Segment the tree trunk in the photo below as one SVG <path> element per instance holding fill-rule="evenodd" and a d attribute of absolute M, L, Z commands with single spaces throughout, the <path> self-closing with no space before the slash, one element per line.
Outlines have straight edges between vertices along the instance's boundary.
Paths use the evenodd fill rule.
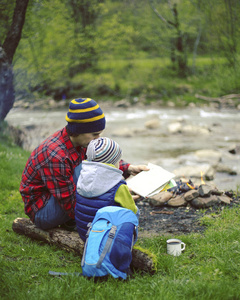
<path fill-rule="evenodd" d="M 15 98 L 13 78 L 12 61 L 16 50 L 18 45 L 21 38 L 22 29 L 24 24 L 26 12 L 29 0 L 16 0 L 16 5 L 14 11 L 11 27 L 4 41 L 3 45 L 0 45 L 0 121 L 4 120 L 6 116 L 10 110 L 13 106 Z"/>
<path fill-rule="evenodd" d="M 21 36 L 22 31 L 25 20 L 25 16 L 29 0 L 16 0 L 16 5 L 14 11 L 11 27 L 3 44 L 3 48 L 6 52 L 9 63 L 12 63 L 12 60 L 19 43 Z"/>
<path fill-rule="evenodd" d="M 177 63 L 176 64 L 178 69 L 179 75 L 186 76 L 188 67 L 187 62 L 188 64 L 187 57 L 187 52 L 186 52 L 184 40 L 183 35 L 181 31 L 180 26 L 178 15 L 177 5 L 175 2 L 172 7 L 169 0 L 169 2 L 170 8 L 172 12 L 174 20 L 174 21 L 169 20 L 164 18 L 157 10 L 154 6 L 151 0 L 149 0 L 150 5 L 152 8 L 154 12 L 163 22 L 167 24 L 168 27 L 176 30 L 176 37 L 170 39 L 171 51 L 171 55 L 170 57 L 173 64 Z"/>
<path fill-rule="evenodd" d="M 78 255 L 82 257 L 84 246 L 84 242 L 80 238 L 77 232 L 73 232 L 65 230 L 61 228 L 56 228 L 48 230 L 43 230 L 36 227 L 29 219 L 25 218 L 18 218 L 13 221 L 12 227 L 13 231 L 19 234 L 32 238 L 30 239 L 39 240 L 49 244 L 54 245 L 64 250 L 69 252 L 73 252 Z M 155 265 L 151 257 L 151 255 L 147 254 L 139 249 L 133 249 L 132 254 L 132 265 L 135 270 L 149 273 L 153 274 L 155 271 Z"/>
<path fill-rule="evenodd" d="M 183 35 L 181 31 L 179 21 L 177 8 L 177 4 L 175 3 L 173 6 L 172 10 L 174 18 L 174 26 L 176 30 L 177 35 L 176 39 L 176 43 L 177 61 L 179 74 L 185 76 L 187 72 L 187 60 L 185 47 L 183 37 Z"/>
<path fill-rule="evenodd" d="M 12 66 L 8 59 L 6 54 L 3 48 L 0 45 L 0 121 L 4 120 L 6 116 L 10 110 L 13 106 L 15 98 L 14 88 L 13 83 L 13 73 Z"/>

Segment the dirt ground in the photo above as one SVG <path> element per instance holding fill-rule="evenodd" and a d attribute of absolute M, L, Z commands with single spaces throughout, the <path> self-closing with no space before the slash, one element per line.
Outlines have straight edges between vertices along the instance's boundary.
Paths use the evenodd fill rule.
<path fill-rule="evenodd" d="M 190 207 L 180 207 L 176 208 L 168 207 L 161 207 L 155 208 L 150 206 L 148 202 L 144 201 L 140 201 L 137 205 L 140 210 L 139 227 L 139 237 L 147 237 L 159 235 L 162 236 L 166 235 L 169 236 L 173 236 L 192 233 L 203 233 L 205 229 L 205 226 L 201 224 L 200 218 L 207 214 L 210 218 L 214 214 L 221 215 L 222 210 L 226 208 L 226 205 L 222 205 L 205 209 L 197 209 Z M 240 205 L 240 201 L 239 197 L 233 197 L 230 205 L 227 206 L 231 208 L 235 206 Z"/>

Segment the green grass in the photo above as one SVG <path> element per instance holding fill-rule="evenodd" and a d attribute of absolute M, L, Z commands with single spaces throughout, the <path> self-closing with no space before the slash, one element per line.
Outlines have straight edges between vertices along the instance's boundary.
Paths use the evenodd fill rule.
<path fill-rule="evenodd" d="M 238 93 L 240 87 L 239 80 L 240 69 L 239 66 L 234 69 L 229 67 L 226 63 L 226 60 L 220 57 L 198 57 L 196 61 L 196 68 L 194 74 L 192 71 L 192 60 L 190 56 L 188 63 L 189 69 L 189 74 L 185 77 L 178 76 L 176 71 L 172 67 L 169 58 L 138 57 L 139 58 L 123 59 L 118 59 L 109 57 L 104 60 L 99 61 L 96 69 L 87 71 L 77 75 L 71 79 L 72 93 L 69 97 L 73 97 L 79 94 L 91 95 L 91 97 L 101 99 L 120 99 L 125 98 L 131 101 L 134 97 L 138 97 L 147 103 L 153 101 L 159 100 L 176 102 L 174 103 L 179 106 L 184 106 L 191 102 L 200 103 L 200 100 L 196 99 L 195 94 L 201 94 L 210 97 L 217 97 L 233 93 Z"/>
<path fill-rule="evenodd" d="M 184 76 L 180 76 L 168 57 L 150 57 L 147 53 L 139 52 L 133 56 L 125 59 L 115 56 L 101 57 L 94 67 L 78 73 L 70 78 L 67 76 L 61 76 L 57 73 L 45 82 L 35 74 L 22 75 L 23 69 L 15 70 L 15 88 L 17 97 L 25 99 L 28 98 L 37 101 L 38 98 L 43 98 L 47 95 L 61 99 L 61 90 L 65 92 L 68 99 L 79 97 L 90 97 L 94 99 L 105 100 L 115 100 L 126 99 L 132 103 L 136 97 L 145 104 L 159 100 L 163 100 L 163 104 L 168 101 L 174 102 L 178 106 L 182 107 L 192 103 L 205 104 L 205 101 L 197 99 L 194 95 L 199 94 L 210 97 L 217 97 L 233 93 L 238 94 L 240 89 L 240 64 L 238 63 L 234 68 L 229 66 L 225 58 L 217 56 L 197 56 L 194 71 L 193 68 L 193 58 L 189 53 L 188 66 L 188 73 Z M 30 92 L 29 86 L 44 86 L 43 92 Z M 236 99 L 235 107 L 240 103 Z M 26 81 L 26 76 L 30 77 Z"/>
<path fill-rule="evenodd" d="M 107 299 L 159 299 L 167 300 L 176 299 L 224 299 L 240 299 L 240 215 L 239 208 L 225 209 L 220 214 L 210 218 L 203 218 L 202 223 L 208 226 L 203 235 L 193 234 L 175 237 L 180 238 L 186 245 L 186 251 L 179 257 L 173 257 L 166 254 L 166 241 L 169 237 L 161 236 L 150 239 L 140 240 L 138 245 L 149 250 L 156 255 L 158 270 L 155 275 L 142 274 L 136 274 L 134 278 L 128 281 L 119 281 L 112 278 L 105 282 L 97 283 L 82 277 L 67 276 L 63 277 L 53 277 L 48 274 L 48 270 L 66 272 L 81 272 L 80 263 L 80 258 L 73 254 L 65 252 L 53 246 L 47 245 L 16 234 L 11 228 L 13 220 L 18 217 L 25 217 L 21 197 L 18 191 L 22 172 L 28 157 L 29 153 L 15 146 L 4 136 L 0 136 L 0 243 L 0 299 Z"/>

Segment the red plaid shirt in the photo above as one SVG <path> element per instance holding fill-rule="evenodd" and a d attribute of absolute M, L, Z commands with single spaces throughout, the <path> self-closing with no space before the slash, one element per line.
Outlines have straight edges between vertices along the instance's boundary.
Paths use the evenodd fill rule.
<path fill-rule="evenodd" d="M 34 221 L 35 215 L 41 208 L 45 206 L 52 194 L 59 204 L 67 213 L 71 218 L 74 218 L 74 208 L 76 203 L 76 199 L 75 195 L 76 187 L 73 180 L 74 168 L 80 164 L 82 160 L 86 159 L 86 148 L 74 148 L 65 128 L 63 128 L 55 133 L 39 145 L 32 153 L 27 162 L 22 175 L 22 179 L 20 187 L 20 192 L 25 205 L 25 212 L 33 222 Z M 124 172 L 123 174 L 126 179 L 127 175 L 127 171 L 129 164 L 122 161 L 120 163 L 120 169 Z"/>

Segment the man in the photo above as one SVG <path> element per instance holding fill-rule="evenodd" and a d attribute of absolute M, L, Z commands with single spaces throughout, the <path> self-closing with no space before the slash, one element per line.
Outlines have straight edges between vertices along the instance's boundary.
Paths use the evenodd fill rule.
<path fill-rule="evenodd" d="M 69 110 L 66 116 L 67 126 L 56 132 L 44 141 L 33 151 L 28 160 L 22 175 L 22 180 L 20 186 L 20 192 L 23 199 L 25 212 L 36 226 L 43 229 L 49 229 L 66 223 L 74 219 L 74 210 L 76 203 L 76 183 L 81 167 L 81 163 L 86 157 L 86 148 L 91 140 L 98 138 L 105 128 L 106 120 L 103 112 L 97 103 L 93 100 L 89 98 L 79 98 L 71 101 L 69 105 Z M 123 175 L 126 179 L 130 175 L 135 175 L 143 170 L 147 170 L 147 166 L 133 166 L 121 160 L 119 168 L 123 171 Z"/>

